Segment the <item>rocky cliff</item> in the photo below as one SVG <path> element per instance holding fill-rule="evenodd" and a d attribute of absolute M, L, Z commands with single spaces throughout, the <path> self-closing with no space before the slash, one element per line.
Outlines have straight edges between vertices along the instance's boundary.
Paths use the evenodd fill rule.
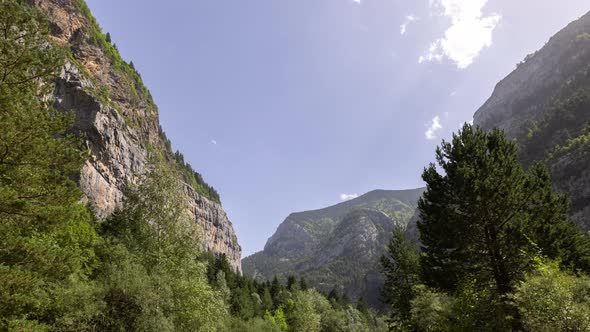
<path fill-rule="evenodd" d="M 572 219 L 585 230 L 590 230 L 590 152 L 590 12 L 570 24 L 551 38 L 540 50 L 526 57 L 511 74 L 497 84 L 492 95 L 474 115 L 474 123 L 486 129 L 497 127 L 505 130 L 508 136 L 517 139 L 521 148 L 521 159 L 526 166 L 537 160 L 544 161 L 551 170 L 555 188 L 570 195 L 572 203 Z"/>
<path fill-rule="evenodd" d="M 352 200 L 319 210 L 294 213 L 288 216 L 275 233 L 267 242 L 263 251 L 243 259 L 244 274 L 269 280 L 275 275 L 282 277 L 292 275 L 305 277 L 308 283 L 318 289 L 328 292 L 335 286 L 355 301 L 362 296 L 372 306 L 379 306 L 378 295 L 383 281 L 378 269 L 378 261 L 391 237 L 393 229 L 396 225 L 405 226 L 415 212 L 418 199 L 424 189 L 397 191 L 376 190 Z"/>
<path fill-rule="evenodd" d="M 32 4 L 41 9 L 47 16 L 54 39 L 66 49 L 69 58 L 56 82 L 55 99 L 57 108 L 75 113 L 75 130 L 83 134 L 91 156 L 84 166 L 79 177 L 79 183 L 87 200 L 100 218 L 106 217 L 122 204 L 125 188 L 132 184 L 136 184 L 149 167 L 148 159 L 157 153 L 181 171 L 185 192 L 190 204 L 190 211 L 196 222 L 202 226 L 205 236 L 204 249 L 226 255 L 234 268 L 241 270 L 241 250 L 232 226 L 220 203 L 216 192 L 204 182 L 198 173 L 171 151 L 170 143 L 159 125 L 157 108 L 139 73 L 121 58 L 116 48 L 103 33 L 83 0 L 31 0 Z"/>

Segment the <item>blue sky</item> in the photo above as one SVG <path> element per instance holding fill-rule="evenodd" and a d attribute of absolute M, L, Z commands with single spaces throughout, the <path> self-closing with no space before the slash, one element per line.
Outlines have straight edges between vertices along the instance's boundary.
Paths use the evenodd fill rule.
<path fill-rule="evenodd" d="M 465 122 L 490 95 L 496 83 L 514 69 L 519 61 L 542 46 L 549 37 L 590 9 L 587 0 L 201 0 L 192 1 L 86 0 L 104 30 L 108 31 L 125 59 L 133 61 L 159 106 L 161 123 L 174 146 L 221 193 L 223 205 L 234 225 L 245 256 L 262 249 L 267 239 L 289 213 L 328 206 L 374 189 L 402 189 L 422 186 L 421 171 L 432 160 L 435 146 Z"/>

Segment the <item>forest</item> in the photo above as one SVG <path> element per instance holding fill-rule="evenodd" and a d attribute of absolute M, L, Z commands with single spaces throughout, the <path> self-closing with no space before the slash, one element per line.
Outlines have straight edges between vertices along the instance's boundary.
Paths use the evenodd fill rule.
<path fill-rule="evenodd" d="M 151 157 L 149 170 L 137 185 L 126 189 L 124 205 L 105 220 L 98 220 L 75 181 L 84 163 L 91 156 L 81 134 L 73 130 L 74 115 L 55 110 L 50 97 L 54 81 L 68 56 L 68 50 L 50 40 L 47 19 L 35 8 L 19 0 L 5 0 L 0 2 L 0 331 L 472 331 L 590 331 L 590 239 L 568 220 L 568 198 L 552 190 L 548 169 L 538 162 L 525 169 L 519 162 L 518 146 L 499 130 L 488 132 L 467 123 L 449 142 L 443 141 L 435 153 L 435 162 L 424 169 L 423 178 L 428 188 L 419 202 L 419 244 L 407 239 L 403 228 L 396 229 L 380 266 L 386 279 L 381 300 L 389 306 L 383 313 L 368 307 L 362 298 L 353 302 L 335 289 L 327 295 L 313 289 L 299 276 L 261 281 L 248 277 L 232 269 L 225 256 L 203 251 L 203 230 L 191 219 L 180 179 L 188 179 L 200 185 L 213 200 L 219 201 L 219 194 L 202 180 L 179 152 L 171 159 L 155 152 Z"/>

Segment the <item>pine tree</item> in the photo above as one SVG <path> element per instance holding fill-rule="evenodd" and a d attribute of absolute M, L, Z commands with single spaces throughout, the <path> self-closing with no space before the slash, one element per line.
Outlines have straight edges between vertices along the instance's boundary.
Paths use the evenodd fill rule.
<path fill-rule="evenodd" d="M 361 313 L 366 316 L 370 315 L 369 314 L 369 307 L 363 297 L 360 297 L 356 304 L 356 309 Z"/>
<path fill-rule="evenodd" d="M 299 286 L 302 291 L 304 291 L 308 289 L 308 286 L 306 281 L 303 276 L 302 278 L 301 276 Z"/>
<path fill-rule="evenodd" d="M 380 261 L 382 273 L 384 274 L 385 280 L 381 295 L 383 302 L 389 304 L 392 310 L 392 320 L 397 321 L 404 321 L 410 318 L 410 303 L 414 295 L 413 287 L 417 285 L 420 281 L 420 266 L 419 261 L 420 257 L 413 242 L 407 239 L 403 228 L 397 227 L 393 230 L 393 235 L 388 245 L 386 255 L 382 256 Z"/>
<path fill-rule="evenodd" d="M 288 276 L 287 279 L 287 288 L 289 291 L 293 291 L 294 285 L 296 285 L 296 280 L 295 276 Z"/>
<path fill-rule="evenodd" d="M 512 290 L 512 282 L 519 277 L 535 255 L 539 253 L 555 258 L 558 254 L 566 262 L 584 261 L 584 254 L 566 246 L 572 242 L 570 238 L 574 233 L 567 220 L 568 201 L 565 196 L 553 192 L 547 169 L 540 164 L 533 165 L 528 171 L 524 171 L 517 158 L 518 154 L 516 142 L 507 140 L 501 130 L 493 130 L 490 134 L 466 124 L 450 143 L 444 141 L 436 151 L 436 159 L 444 174 L 439 174 L 434 163 L 424 170 L 423 177 L 428 187 L 419 202 L 420 218 L 418 226 L 423 247 L 422 266 L 425 278 L 431 285 L 453 291 L 460 279 L 467 275 L 476 275 L 480 281 L 492 281 L 498 293 L 505 294 Z"/>
<path fill-rule="evenodd" d="M 269 311 L 273 309 L 273 301 L 271 293 L 267 285 L 264 285 L 261 294 L 262 306 L 265 310 L 269 310 Z"/>
<path fill-rule="evenodd" d="M 418 224 L 423 253 L 421 261 L 423 279 L 431 286 L 452 292 L 456 290 L 458 283 L 464 278 L 472 276 L 477 279 L 478 287 L 488 287 L 501 298 L 513 291 L 514 282 L 521 279 L 536 255 L 544 255 L 553 258 L 561 258 L 564 262 L 574 264 L 588 260 L 581 248 L 584 240 L 568 222 L 567 217 L 568 202 L 565 196 L 553 192 L 549 175 L 545 167 L 537 162 L 526 172 L 519 163 L 516 142 L 508 140 L 502 131 L 496 129 L 488 133 L 479 128 L 465 124 L 458 134 L 454 134 L 451 142 L 443 141 L 436 151 L 436 159 L 443 173 L 439 173 L 433 163 L 422 174 L 428 188 L 419 202 L 420 218 Z M 508 308 L 513 317 L 519 314 Z"/>

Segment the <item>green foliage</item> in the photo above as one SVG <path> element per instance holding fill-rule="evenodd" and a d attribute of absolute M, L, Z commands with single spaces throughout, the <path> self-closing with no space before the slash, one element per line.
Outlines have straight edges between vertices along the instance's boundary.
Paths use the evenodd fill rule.
<path fill-rule="evenodd" d="M 305 292 L 297 292 L 292 299 L 288 302 L 288 323 L 291 331 L 310 331 L 308 332 L 320 331 L 321 325 L 321 315 L 317 311 L 317 306 L 321 306 L 327 308 L 331 306 L 328 301 L 316 292 L 309 290 Z"/>
<path fill-rule="evenodd" d="M 433 163 L 422 173 L 428 187 L 419 203 L 420 218 L 418 225 L 422 247 L 422 254 L 419 260 L 421 272 L 418 276 L 418 257 L 412 245 L 399 229 L 394 235 L 389 246 L 389 256 L 381 259 L 386 279 L 384 298 L 394 305 L 390 329 L 405 331 L 489 331 L 529 330 L 534 331 L 585 330 L 590 306 L 587 277 L 570 274 L 559 270 L 588 271 L 590 255 L 588 237 L 567 220 L 568 202 L 564 196 L 554 193 L 547 170 L 539 164 L 534 164 L 526 172 L 519 163 L 516 143 L 507 140 L 501 131 L 495 130 L 489 133 L 466 124 L 451 142 L 444 142 L 436 151 L 436 159 L 442 171 L 440 175 Z M 562 262 L 536 268 L 539 254 Z"/>
<path fill-rule="evenodd" d="M 103 50 L 103 51 L 111 61 L 111 65 L 113 69 L 121 74 L 123 79 L 127 81 L 129 90 L 138 98 L 146 97 L 149 102 L 153 104 L 153 100 L 151 94 L 144 84 L 140 74 L 129 64 L 124 61 L 119 52 L 115 44 L 111 42 L 110 34 L 105 35 L 84 0 L 75 0 L 75 4 L 78 10 L 88 21 L 88 25 L 84 26 L 87 30 L 91 43 Z"/>
<path fill-rule="evenodd" d="M 529 331 L 590 331 L 590 277 L 583 275 L 577 276 L 560 270 L 558 262 L 547 262 L 538 258 L 536 269 L 526 274 L 526 278 L 516 286 L 516 290 L 512 298 L 522 314 L 524 325 Z"/>
<path fill-rule="evenodd" d="M 387 254 L 381 257 L 381 268 L 382 272 L 385 277 L 385 282 L 382 291 L 382 301 L 390 305 L 392 310 L 392 322 L 402 322 L 407 321 L 410 317 L 410 302 L 414 296 L 414 287 L 420 282 L 420 265 L 419 256 L 414 243 L 406 238 L 404 229 L 400 227 L 396 227 L 393 232 L 393 235 L 387 249 Z"/>
<path fill-rule="evenodd" d="M 208 283 L 205 264 L 198 259 L 198 251 L 201 246 L 201 230 L 187 215 L 187 204 L 175 174 L 162 164 L 156 164 L 156 168 L 142 183 L 136 190 L 130 190 L 127 194 L 124 208 L 116 213 L 109 221 L 104 224 L 102 234 L 106 241 L 101 258 L 105 262 L 97 277 L 104 285 L 108 314 L 100 321 L 105 330 L 171 331 L 175 330 L 192 331 L 213 331 L 223 323 L 222 319 L 227 313 L 223 292 L 214 290 Z M 220 282 L 219 289 L 227 288 Z"/>
<path fill-rule="evenodd" d="M 585 138 L 590 124 L 590 118 L 586 111 L 590 104 L 590 66 L 584 62 L 579 64 L 579 70 L 572 74 L 558 90 L 547 92 L 553 97 L 544 105 L 539 105 L 546 109 L 539 120 L 529 123 L 523 130 L 527 135 L 521 134 L 520 140 L 523 145 L 521 156 L 526 166 L 534 160 L 546 160 L 550 161 L 565 155 L 575 152 L 579 149 L 586 154 L 588 150 L 588 142 Z M 585 33 L 576 38 L 577 42 L 587 41 Z M 584 57 L 577 56 L 575 61 L 583 61 Z"/>
<path fill-rule="evenodd" d="M 300 288 L 302 280 L 298 283 L 295 277 L 290 277 L 284 285 L 276 277 L 271 281 L 260 282 L 236 273 L 231 268 L 224 254 L 217 257 L 211 254 L 207 254 L 203 258 L 208 261 L 208 272 L 209 280 L 216 289 L 219 282 L 213 277 L 223 271 L 232 296 L 229 301 L 231 313 L 234 318 L 227 329 L 231 331 L 238 329 L 251 330 L 243 327 L 249 324 L 256 326 L 262 331 L 277 329 L 281 331 L 383 331 L 387 329 L 384 318 L 379 316 L 360 300 L 355 308 L 345 296 L 340 296 L 336 290 L 330 295 L 326 296 L 312 289 Z M 261 322 L 261 317 L 267 323 Z"/>
<path fill-rule="evenodd" d="M 458 134 L 454 135 L 452 142 L 443 142 L 436 152 L 436 158 L 445 175 L 438 174 L 434 163 L 424 171 L 423 178 L 428 186 L 423 198 L 419 200 L 420 218 L 418 226 L 423 247 L 422 265 L 424 278 L 428 284 L 449 291 L 455 291 L 458 283 L 465 275 L 474 275 L 481 285 L 488 285 L 501 295 L 511 292 L 513 284 L 531 264 L 531 260 L 538 252 L 553 258 L 562 258 L 565 264 L 585 268 L 587 263 L 587 251 L 579 251 L 583 243 L 572 239 L 578 232 L 567 221 L 567 201 L 565 196 L 553 193 L 548 171 L 537 163 L 525 173 L 518 161 L 516 143 L 507 140 L 502 132 L 495 130 L 489 133 L 466 124 Z"/>
<path fill-rule="evenodd" d="M 202 195 L 217 203 L 221 203 L 220 197 L 217 191 L 211 186 L 206 183 L 203 178 L 202 175 L 195 171 L 189 163 L 185 162 L 183 154 L 177 151 L 174 155 L 176 162 L 183 177 L 194 189 Z"/>
<path fill-rule="evenodd" d="M 229 332 L 279 332 L 284 331 L 272 321 L 258 317 L 252 319 L 247 321 L 232 317 L 228 319 L 226 326 L 220 331 Z"/>
<path fill-rule="evenodd" d="M 12 329 L 46 330 L 58 326 L 64 330 L 84 321 L 90 313 L 101 308 L 95 297 L 97 292 L 96 285 L 87 278 L 97 264 L 94 249 L 99 240 L 92 226 L 91 214 L 79 202 L 82 196 L 72 178 L 79 172 L 87 153 L 79 148 L 81 144 L 77 137 L 69 133 L 73 119 L 70 115 L 57 112 L 44 98 L 52 89 L 46 82 L 52 81 L 63 61 L 63 51 L 48 41 L 47 23 L 38 11 L 15 0 L 0 1 L 0 50 L 0 162 L 0 330 Z"/>
<path fill-rule="evenodd" d="M 445 293 L 437 292 L 423 285 L 417 285 L 414 290 L 416 294 L 415 298 L 411 302 L 411 314 L 412 320 L 417 330 L 421 332 L 450 331 L 449 327 L 450 325 L 449 309 L 452 304 L 452 298 Z"/>
<path fill-rule="evenodd" d="M 280 307 L 276 310 L 275 310 L 274 314 L 271 314 L 268 310 L 265 312 L 264 319 L 270 321 L 280 329 L 280 331 L 287 331 L 288 329 L 288 324 L 282 307 Z"/>
<path fill-rule="evenodd" d="M 432 289 L 424 285 L 418 285 L 413 288 L 415 296 L 411 301 L 411 319 L 400 322 L 394 321 L 392 325 L 394 330 L 411 331 L 450 331 L 457 332 L 462 331 L 466 332 L 477 331 L 512 331 L 511 321 L 504 316 L 497 298 L 486 289 L 478 290 L 476 280 L 471 278 L 465 278 L 460 284 L 458 289 L 454 295 Z"/>

